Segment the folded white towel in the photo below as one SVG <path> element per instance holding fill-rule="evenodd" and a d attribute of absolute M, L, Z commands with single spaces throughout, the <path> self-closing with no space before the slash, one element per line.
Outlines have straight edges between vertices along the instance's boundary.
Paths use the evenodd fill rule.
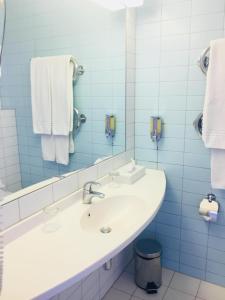
<path fill-rule="evenodd" d="M 213 188 L 221 189 L 225 189 L 225 122 L 224 124 L 225 116 L 225 39 L 220 39 L 211 42 L 210 47 L 210 60 L 208 69 L 207 74 L 207 81 L 206 92 L 203 115 L 203 132 L 202 137 L 206 147 L 211 149 L 211 184 Z"/>
<path fill-rule="evenodd" d="M 207 75 L 207 81 L 206 92 L 203 115 L 203 132 L 202 137 L 206 147 L 209 148 L 221 149 L 225 149 L 225 127 L 224 123 L 225 117 L 225 39 L 220 39 L 211 42 L 210 47 L 210 60 Z"/>
<path fill-rule="evenodd" d="M 51 118 L 52 113 L 51 108 L 52 110 L 51 93 L 51 87 L 49 75 L 48 60 L 45 58 L 35 58 L 31 60 L 31 86 L 32 112 L 33 126 L 33 130 L 35 134 L 51 134 L 52 130 L 52 122 Z"/>

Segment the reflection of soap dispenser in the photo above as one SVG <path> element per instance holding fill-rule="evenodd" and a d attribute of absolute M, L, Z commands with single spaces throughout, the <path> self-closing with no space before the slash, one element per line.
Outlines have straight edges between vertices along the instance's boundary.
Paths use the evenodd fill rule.
<path fill-rule="evenodd" d="M 113 138 L 115 136 L 116 128 L 116 117 L 113 115 L 106 115 L 105 120 L 105 133 L 107 138 Z"/>
<path fill-rule="evenodd" d="M 157 143 L 157 145 L 160 139 L 161 139 L 162 133 L 162 119 L 159 117 L 152 116 L 150 120 L 150 129 L 151 137 L 152 141 Z"/>

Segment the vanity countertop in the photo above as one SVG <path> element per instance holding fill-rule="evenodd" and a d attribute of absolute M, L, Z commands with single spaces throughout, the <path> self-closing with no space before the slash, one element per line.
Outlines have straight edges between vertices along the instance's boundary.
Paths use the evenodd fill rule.
<path fill-rule="evenodd" d="M 55 217 L 60 225 L 59 229 L 51 233 L 46 232 L 43 228 L 46 224 L 42 223 L 27 232 L 5 246 L 4 251 L 3 287 L 0 299 L 9 300 L 49 299 L 80 280 L 84 278 L 117 254 L 138 236 L 154 218 L 158 211 L 162 203 L 164 197 L 166 186 L 166 179 L 163 171 L 146 169 L 146 175 L 132 185 L 122 184 L 118 187 L 108 184 L 101 188 L 101 192 L 106 193 L 106 199 L 97 199 L 92 202 L 107 201 L 108 196 L 112 199 L 118 196 L 125 195 L 139 198 L 143 205 L 143 209 L 138 209 L 134 215 L 129 214 L 129 208 L 124 216 L 123 225 L 118 227 L 114 226 L 109 234 L 103 234 L 98 230 L 87 230 L 81 226 L 81 219 L 92 205 L 83 205 L 81 199 L 75 200 L 73 204 L 63 210 L 50 221 L 54 222 Z M 74 198 L 74 194 L 71 195 L 67 197 Z"/>

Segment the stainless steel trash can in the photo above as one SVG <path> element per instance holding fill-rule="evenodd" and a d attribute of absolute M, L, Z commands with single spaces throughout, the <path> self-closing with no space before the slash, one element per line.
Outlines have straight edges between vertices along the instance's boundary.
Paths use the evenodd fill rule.
<path fill-rule="evenodd" d="M 161 256 L 162 248 L 160 244 L 156 240 L 150 239 L 141 239 L 136 242 L 135 247 L 135 282 L 140 288 L 145 289 L 147 293 L 154 294 L 152 293 L 157 293 L 157 289 L 161 286 L 162 277 Z"/>

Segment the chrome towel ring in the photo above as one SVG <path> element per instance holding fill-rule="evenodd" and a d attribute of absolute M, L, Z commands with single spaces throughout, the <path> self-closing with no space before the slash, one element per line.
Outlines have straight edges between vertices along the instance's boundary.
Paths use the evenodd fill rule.
<path fill-rule="evenodd" d="M 205 51 L 202 52 L 198 61 L 198 64 L 200 68 L 204 75 L 205 74 L 206 76 L 208 68 L 209 64 L 210 54 L 210 47 L 207 48 L 203 50 Z"/>

